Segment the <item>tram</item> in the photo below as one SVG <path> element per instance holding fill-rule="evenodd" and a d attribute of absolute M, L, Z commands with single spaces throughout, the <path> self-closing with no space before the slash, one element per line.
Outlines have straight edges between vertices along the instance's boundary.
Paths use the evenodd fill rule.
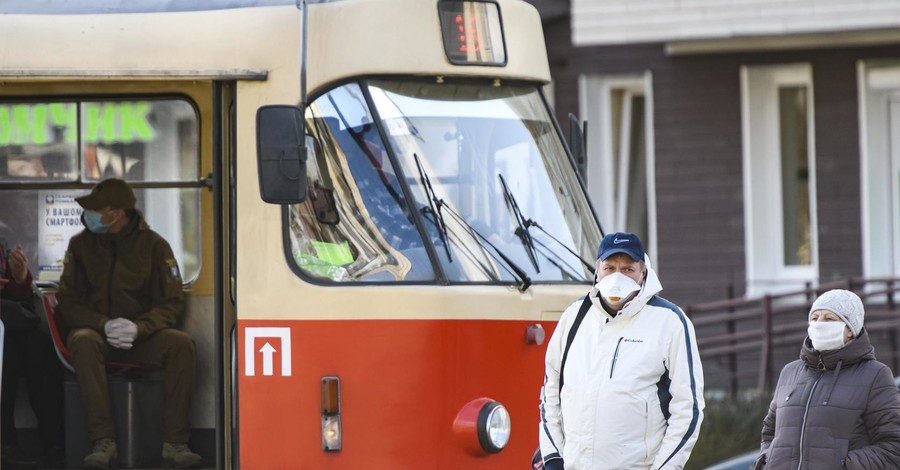
<path fill-rule="evenodd" d="M 9 2 L 0 7 L 0 234 L 29 252 L 32 272 L 48 292 L 59 275 L 68 238 L 82 229 L 76 198 L 107 176 L 129 180 L 148 223 L 171 243 L 183 274 L 188 305 L 183 328 L 196 339 L 199 365 L 192 408 L 192 447 L 216 468 L 273 469 L 328 468 L 355 469 L 522 469 L 536 446 L 545 344 L 565 306 L 588 290 L 601 231 L 543 89 L 551 79 L 539 14 L 522 0 L 367 0 L 275 1 L 236 0 L 185 2 Z"/>

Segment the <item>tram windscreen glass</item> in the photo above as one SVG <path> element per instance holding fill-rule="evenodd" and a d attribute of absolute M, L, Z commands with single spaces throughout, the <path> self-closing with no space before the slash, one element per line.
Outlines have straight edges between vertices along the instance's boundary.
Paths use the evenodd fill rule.
<path fill-rule="evenodd" d="M 599 228 L 537 86 L 494 86 L 492 82 L 435 83 L 412 80 L 382 80 L 344 84 L 316 98 L 306 111 L 308 130 L 317 140 L 317 165 L 307 165 L 310 188 L 327 185 L 335 217 L 327 221 L 318 216 L 312 195 L 306 202 L 289 207 L 289 238 L 292 259 L 303 274 L 323 282 L 520 283 L 523 273 L 534 282 L 584 283 L 592 279 L 594 254 L 600 239 Z"/>
<path fill-rule="evenodd" d="M 426 214 L 423 225 L 429 240 L 436 244 L 446 243 L 449 249 L 436 248 L 443 271 L 450 281 L 514 281 L 517 277 L 503 257 L 510 259 L 535 282 L 582 282 L 591 280 L 592 272 L 582 261 L 592 264 L 600 236 L 597 224 L 537 86 L 496 86 L 482 82 L 412 82 L 379 80 L 370 82 L 369 91 L 399 168 L 410 188 L 414 207 Z M 424 208 L 434 199 L 442 201 L 442 220 L 435 221 Z"/>

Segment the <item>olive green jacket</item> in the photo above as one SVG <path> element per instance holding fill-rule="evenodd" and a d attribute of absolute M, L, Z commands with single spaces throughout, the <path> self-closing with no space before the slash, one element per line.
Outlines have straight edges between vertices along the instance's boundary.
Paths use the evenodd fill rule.
<path fill-rule="evenodd" d="M 105 322 L 121 316 L 132 321 L 138 326 L 138 340 L 149 336 L 161 329 L 175 327 L 185 309 L 181 276 L 170 245 L 164 238 L 149 228 L 139 211 L 133 211 L 130 223 L 117 234 L 96 234 L 86 229 L 73 237 L 69 242 L 57 296 L 62 315 L 70 328 L 91 328 L 103 334 Z"/>

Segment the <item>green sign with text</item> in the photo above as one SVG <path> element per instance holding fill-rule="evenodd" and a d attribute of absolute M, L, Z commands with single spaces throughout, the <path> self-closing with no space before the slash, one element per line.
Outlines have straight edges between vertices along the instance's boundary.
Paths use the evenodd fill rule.
<path fill-rule="evenodd" d="M 79 104 L 74 103 L 44 103 L 32 104 L 0 105 L 0 146 L 29 144 L 38 145 L 62 142 L 69 143 L 76 143 L 78 125 L 77 112 Z M 87 102 L 80 104 L 81 112 L 81 139 L 83 144 L 102 144 L 148 142 L 154 140 L 155 132 L 148 119 L 151 109 L 151 102 Z"/>

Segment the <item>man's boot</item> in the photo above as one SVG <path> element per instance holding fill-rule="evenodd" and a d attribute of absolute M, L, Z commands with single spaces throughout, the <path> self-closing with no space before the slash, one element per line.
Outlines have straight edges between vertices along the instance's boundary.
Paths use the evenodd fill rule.
<path fill-rule="evenodd" d="M 167 442 L 163 444 L 162 458 L 164 466 L 168 468 L 189 469 L 196 468 L 200 468 L 202 460 L 201 456 L 191 451 L 186 443 L 171 443 Z"/>
<path fill-rule="evenodd" d="M 85 457 L 83 463 L 85 470 L 106 470 L 117 467 L 118 463 L 117 446 L 114 440 L 110 438 L 102 438 L 94 442 L 93 446 L 92 453 Z"/>

